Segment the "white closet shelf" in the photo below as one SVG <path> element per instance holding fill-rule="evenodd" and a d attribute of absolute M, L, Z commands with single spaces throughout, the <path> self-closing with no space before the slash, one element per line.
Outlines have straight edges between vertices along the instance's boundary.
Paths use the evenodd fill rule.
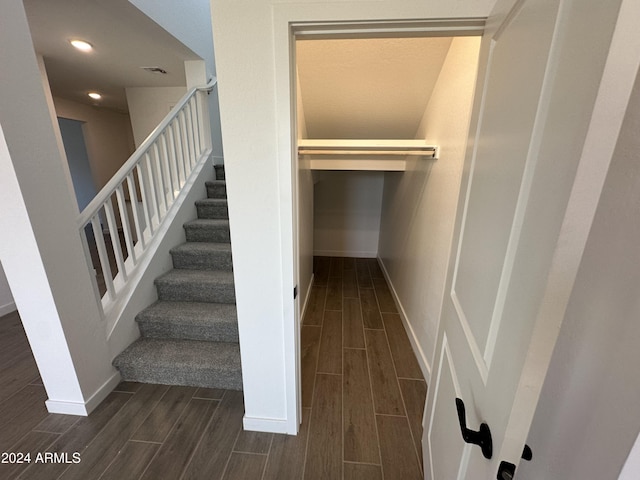
<path fill-rule="evenodd" d="M 379 140 L 325 139 L 300 139 L 298 143 L 298 153 L 303 159 L 308 160 L 310 170 L 358 170 L 381 171 L 406 171 L 406 160 L 408 156 L 420 156 L 432 159 L 437 159 L 438 153 L 438 146 L 430 145 L 422 140 Z"/>

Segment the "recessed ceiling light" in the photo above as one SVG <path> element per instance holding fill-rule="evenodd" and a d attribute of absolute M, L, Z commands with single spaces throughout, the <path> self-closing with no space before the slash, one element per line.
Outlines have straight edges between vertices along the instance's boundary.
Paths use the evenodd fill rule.
<path fill-rule="evenodd" d="M 82 40 L 74 39 L 75 40 L 70 40 L 71 45 L 75 47 L 75 48 L 84 52 L 88 52 L 92 50 L 93 46 L 87 42 Z"/>
<path fill-rule="evenodd" d="M 93 99 L 98 100 L 102 98 L 102 95 L 96 92 L 91 92 L 87 95 Z"/>

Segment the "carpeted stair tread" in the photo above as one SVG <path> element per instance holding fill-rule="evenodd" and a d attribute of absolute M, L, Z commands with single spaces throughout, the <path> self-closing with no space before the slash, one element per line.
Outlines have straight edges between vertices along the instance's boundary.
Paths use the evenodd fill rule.
<path fill-rule="evenodd" d="M 228 213 L 227 200 L 218 198 L 205 198 L 207 199 L 202 199 L 195 202 L 198 218 L 203 219 L 228 219 Z"/>
<path fill-rule="evenodd" d="M 202 341 L 142 338 L 135 342 L 113 360 L 113 365 L 119 369 L 123 380 L 128 381 L 174 385 L 181 385 L 238 390 L 242 390 L 242 383 L 239 345 L 235 343 L 221 343 Z"/>
<path fill-rule="evenodd" d="M 229 219 L 197 219 L 185 223 L 184 226 L 187 242 L 205 242 L 230 243 L 230 234 Z"/>
<path fill-rule="evenodd" d="M 136 319 L 143 337 L 150 338 L 167 338 L 201 340 L 219 342 L 238 342 L 237 312 L 235 304 L 225 304 L 190 302 L 170 302 L 158 301 L 138 314 Z"/>
<path fill-rule="evenodd" d="M 193 270 L 173 269 L 155 280 L 159 300 L 174 301 L 220 303 L 235 303 L 235 293 L 233 272 L 227 271 Z"/>
<path fill-rule="evenodd" d="M 215 269 L 228 271 L 232 271 L 232 264 L 231 243 L 195 242 L 188 242 L 171 249 L 170 253 L 172 254 L 174 268 L 179 269 L 206 269 L 213 270 Z"/>
<path fill-rule="evenodd" d="M 205 182 L 207 193 L 208 198 L 226 198 L 226 180 L 216 180 L 214 181 L 209 181 Z"/>
<path fill-rule="evenodd" d="M 224 165 L 214 165 L 214 167 L 217 181 L 218 180 L 225 180 L 225 172 Z"/>

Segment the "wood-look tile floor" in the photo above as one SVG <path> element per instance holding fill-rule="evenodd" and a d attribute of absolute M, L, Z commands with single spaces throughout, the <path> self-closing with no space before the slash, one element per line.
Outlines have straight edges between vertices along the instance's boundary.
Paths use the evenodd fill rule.
<path fill-rule="evenodd" d="M 121 383 L 88 418 L 47 413 L 44 402 L 47 398 L 17 312 L 0 318 L 0 453 L 31 453 L 31 463 L 3 463 L 0 457 L 0 479 L 87 480 L 240 479 L 244 480 L 357 479 L 421 479 L 420 455 L 421 419 L 426 387 L 386 284 L 375 260 L 316 258 L 315 263 L 315 282 L 302 328 L 303 422 L 297 436 L 242 431 L 243 401 L 241 392 L 201 388 Z M 6 461 L 16 460 L 6 454 Z"/>
<path fill-rule="evenodd" d="M 427 387 L 385 279 L 376 259 L 315 257 L 314 262 L 314 283 L 302 326 L 302 405 L 310 410 L 309 438 L 304 479 L 422 479 L 421 423 Z"/>

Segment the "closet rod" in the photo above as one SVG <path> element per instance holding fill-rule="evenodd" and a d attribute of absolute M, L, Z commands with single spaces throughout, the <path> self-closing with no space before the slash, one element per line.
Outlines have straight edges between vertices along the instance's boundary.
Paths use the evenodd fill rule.
<path fill-rule="evenodd" d="M 303 155 L 307 154 L 308 155 L 401 155 L 405 156 L 410 155 L 433 155 L 435 152 L 435 148 L 427 150 L 355 150 L 335 150 L 311 149 L 299 148 L 299 154 Z"/>

